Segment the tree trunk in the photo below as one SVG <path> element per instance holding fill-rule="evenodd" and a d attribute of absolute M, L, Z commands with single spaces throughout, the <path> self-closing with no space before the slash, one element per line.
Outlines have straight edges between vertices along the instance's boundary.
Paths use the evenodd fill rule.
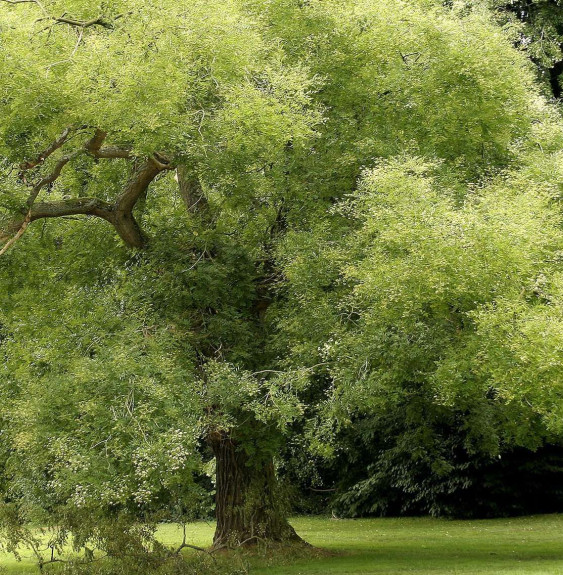
<path fill-rule="evenodd" d="M 216 513 L 217 525 L 213 543 L 213 548 L 232 547 L 255 544 L 261 541 L 292 542 L 302 541 L 286 519 L 283 501 L 278 490 L 274 467 L 271 457 L 251 457 L 225 432 L 213 434 L 210 441 L 216 460 Z"/>

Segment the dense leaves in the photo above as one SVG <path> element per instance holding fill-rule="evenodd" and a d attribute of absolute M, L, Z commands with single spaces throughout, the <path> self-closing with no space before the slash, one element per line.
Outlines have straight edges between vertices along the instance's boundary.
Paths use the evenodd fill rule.
<path fill-rule="evenodd" d="M 387 482 L 401 465 L 405 472 L 394 486 L 424 498 L 427 475 L 449 477 L 455 470 L 451 449 L 464 461 L 496 456 L 510 447 L 534 448 L 561 433 L 562 257 L 561 213 L 563 128 L 557 112 L 542 98 L 530 65 L 484 7 L 471 10 L 427 0 L 370 2 L 218 0 L 212 3 L 51 1 L 0 4 L 0 229 L 8 250 L 0 259 L 1 444 L 0 449 L 3 521 L 11 546 L 32 536 L 24 527 L 34 522 L 55 528 L 55 548 L 73 534 L 76 549 L 109 548 L 112 529 L 149 550 L 152 530 L 136 533 L 136 521 L 183 520 L 208 513 L 218 437 L 249 463 L 231 475 L 273 477 L 272 459 L 285 441 L 322 457 L 341 456 L 343 433 L 353 445 L 364 426 L 388 430 L 383 453 L 361 464 L 358 482 Z M 249 493 L 228 512 L 244 517 L 234 540 L 273 535 L 253 522 L 257 512 L 270 525 L 284 525 L 265 501 L 278 493 L 270 484 L 261 489 L 243 479 Z M 302 476 L 311 470 L 301 453 Z"/>
<path fill-rule="evenodd" d="M 559 98 L 562 92 L 563 54 L 563 6 L 559 0 L 509 1 L 493 0 L 488 3 L 495 10 L 498 20 L 513 37 L 516 45 L 523 49 L 538 67 L 542 79 L 548 86 L 553 96 Z"/>
<path fill-rule="evenodd" d="M 557 205 L 559 195 L 550 171 L 532 184 L 529 173 L 505 174 L 481 189 L 471 188 L 463 201 L 430 173 L 437 168 L 409 158 L 384 164 L 365 173 L 357 195 L 335 210 L 347 219 L 325 221 L 312 232 L 289 235 L 283 255 L 293 303 L 281 323 L 296 362 L 323 363 L 332 383 L 324 408 L 325 417 L 333 421 L 333 430 L 343 426 L 344 443 L 334 441 L 336 456 L 347 461 L 349 475 L 340 479 L 345 486 L 357 472 L 364 475 L 365 451 L 372 452 L 371 473 L 338 501 L 346 513 L 384 512 L 391 503 L 382 493 L 392 488 L 404 493 L 402 511 L 449 512 L 432 491 L 461 492 L 471 484 L 470 461 L 477 465 L 476 456 L 494 457 L 516 445 L 535 449 L 552 433 L 560 434 L 561 316 L 558 271 L 561 249 L 560 214 Z"/>

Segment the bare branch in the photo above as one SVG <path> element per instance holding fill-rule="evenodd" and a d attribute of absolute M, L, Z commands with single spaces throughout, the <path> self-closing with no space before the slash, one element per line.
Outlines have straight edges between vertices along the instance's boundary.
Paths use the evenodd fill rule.
<path fill-rule="evenodd" d="M 81 43 L 83 38 L 84 31 L 85 30 L 81 29 L 80 30 L 77 41 L 73 50 L 70 57 L 72 59 L 76 53 Z"/>
<path fill-rule="evenodd" d="M 72 61 L 83 39 L 85 29 L 95 26 L 100 26 L 107 29 L 113 29 L 113 23 L 108 21 L 101 16 L 88 20 L 77 20 L 72 18 L 66 17 L 66 13 L 59 17 L 50 16 L 43 10 L 45 13 L 45 17 L 38 20 L 39 21 L 48 20 L 54 22 L 41 31 L 49 30 L 49 36 L 54 26 L 58 24 L 66 24 L 79 29 L 79 35 L 71 54 L 70 57 L 52 63 L 46 66 L 47 75 L 53 67 Z M 114 17 L 114 21 L 124 16 L 126 14 L 121 14 Z M 33 0 L 34 2 L 39 4 L 38 0 Z"/>
<path fill-rule="evenodd" d="M 172 167 L 157 160 L 153 156 L 144 162 L 136 171 L 116 200 L 114 207 L 114 213 L 112 222 L 117 232 L 125 243 L 131 247 L 141 248 L 145 245 L 146 239 L 134 217 L 133 213 L 133 209 L 140 198 L 145 194 L 148 187 L 158 174 L 164 170 L 172 169 Z"/>

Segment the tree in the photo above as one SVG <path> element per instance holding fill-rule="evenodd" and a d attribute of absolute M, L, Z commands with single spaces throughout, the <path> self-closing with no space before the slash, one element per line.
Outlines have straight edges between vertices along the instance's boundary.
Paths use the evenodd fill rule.
<path fill-rule="evenodd" d="M 109 222 L 128 248 L 145 249 L 148 240 L 138 221 L 149 185 L 166 173 L 176 170 L 180 193 L 193 223 L 191 229 L 206 228 L 219 238 L 228 233 L 234 219 L 256 202 L 267 229 L 269 213 L 278 209 L 269 188 L 289 142 L 296 149 L 309 135 L 318 115 L 308 110 L 310 81 L 302 70 L 284 64 L 281 50 L 264 42 L 251 18 L 243 14 L 236 3 L 195 3 L 188 9 L 171 2 L 166 7 L 129 3 L 94 6 L 89 3 L 56 3 L 3 7 L 8 48 L 4 53 L 3 78 L 5 122 L 2 127 L 6 162 L 17 160 L 19 168 L 3 180 L 7 201 L 17 203 L 32 180 L 25 205 L 4 221 L 6 249 L 37 219 L 87 215 Z M 216 455 L 218 471 L 217 506 L 221 511 L 215 545 L 227 544 L 227 534 L 242 542 L 259 535 L 280 538 L 291 529 L 272 513 L 272 517 L 252 517 L 261 527 L 237 523 L 243 516 L 239 501 L 244 483 L 221 483 L 244 464 L 244 453 L 234 453 L 233 442 L 223 434 L 224 422 L 211 420 L 194 431 L 204 434 Z M 237 250 L 236 242 L 228 255 L 233 260 L 225 281 L 239 276 L 249 301 L 232 303 L 227 313 L 243 315 L 248 325 L 239 330 L 247 340 L 259 328 L 251 299 L 258 299 L 252 281 L 258 274 L 244 248 Z M 179 238 L 178 253 L 167 254 L 172 264 L 183 258 L 184 272 L 204 268 L 220 248 L 214 237 L 206 237 L 196 246 Z M 198 345 L 196 351 L 209 359 L 222 356 L 220 335 Z M 213 322 L 221 301 L 210 301 L 202 311 L 203 322 Z M 212 221 L 222 202 L 233 204 L 224 223 Z M 140 352 L 144 368 L 151 372 L 149 352 Z M 131 352 L 135 345 L 121 341 Z M 205 200 L 201 187 L 209 186 Z M 76 310 L 81 315 L 89 303 Z M 206 183 L 206 171 L 214 177 Z M 184 393 L 191 394 L 186 380 Z"/>
<path fill-rule="evenodd" d="M 483 335 L 496 294 L 518 303 L 523 278 L 557 241 L 552 210 L 543 200 L 515 192 L 515 205 L 535 210 L 530 214 L 508 209 L 499 192 L 482 208 L 455 211 L 470 189 L 525 156 L 522 149 L 539 141 L 541 160 L 551 157 L 559 122 L 538 95 L 525 61 L 484 14 L 461 15 L 424 0 L 408 5 L 392 0 L 379 3 L 222 1 L 190 3 L 52 1 L 2 4 L 3 53 L 1 66 L 3 251 L 2 352 L 6 356 L 2 381 L 5 473 L 11 485 L 5 492 L 5 517 L 41 521 L 75 533 L 78 546 L 91 542 L 103 517 L 131 521 L 168 503 L 183 518 L 202 500 L 197 481 L 208 445 L 216 459 L 216 547 L 297 538 L 285 517 L 272 459 L 297 420 L 306 420 L 314 443 L 334 426 L 326 397 L 347 399 L 338 417 L 367 400 L 366 406 L 385 406 L 393 394 L 356 377 L 367 353 L 388 358 L 378 368 L 392 387 L 411 377 L 392 368 L 398 352 L 424 378 L 408 345 L 393 347 L 418 335 L 421 324 L 410 317 L 388 350 L 369 348 L 369 334 L 351 332 L 344 339 L 362 363 L 357 365 L 332 356 L 332 338 L 357 320 L 352 285 L 369 283 L 369 249 L 408 251 L 404 246 L 370 247 L 368 239 L 388 231 L 408 243 L 418 238 L 398 233 L 424 213 L 426 195 L 439 218 L 430 219 L 430 232 L 452 234 L 447 257 L 463 254 L 463 240 L 455 232 L 466 216 L 475 228 L 468 274 L 470 292 L 459 282 L 430 301 L 439 320 L 431 329 L 439 343 L 472 313 L 483 313 Z M 447 374 L 470 360 L 455 346 L 431 380 L 441 401 L 461 401 Z M 389 203 L 369 205 L 366 190 L 382 181 L 390 189 L 395 179 L 402 183 L 396 199 L 407 220 L 402 220 Z M 521 226 L 542 240 L 537 247 L 521 233 L 515 250 L 505 247 L 486 220 L 507 221 L 506 234 Z M 497 249 L 497 239 L 511 257 L 495 272 L 514 278 L 498 285 L 496 275 L 485 273 L 483 260 Z M 389 309 L 389 303 L 356 289 L 367 309 Z M 364 176 L 353 210 L 345 208 L 365 166 L 377 170 Z M 426 172 L 434 173 L 450 197 L 441 200 Z M 496 358 L 483 363 L 480 378 L 491 378 Z M 417 287 L 396 293 L 405 308 Z M 484 403 L 483 386 L 475 385 L 475 401 Z M 461 302 L 474 296 L 480 305 L 463 307 Z M 421 160 L 392 160 L 406 152 Z M 344 233 L 334 253 L 330 242 Z M 403 263 L 416 271 L 417 259 Z M 491 242 L 478 243 L 482 231 Z M 110 223 L 121 243 L 106 229 Z M 324 428 L 313 423 L 326 416 Z M 410 193 L 417 201 L 409 212 Z"/>

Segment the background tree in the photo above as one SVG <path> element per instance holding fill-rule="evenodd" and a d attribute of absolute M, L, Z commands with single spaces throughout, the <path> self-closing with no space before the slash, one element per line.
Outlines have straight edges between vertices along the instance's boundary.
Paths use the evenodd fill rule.
<path fill-rule="evenodd" d="M 294 305 L 283 309 L 299 311 L 280 320 L 298 361 L 323 362 L 332 385 L 322 426 L 326 435 L 338 434 L 334 444 L 337 460 L 349 472 L 335 477 L 347 489 L 335 506 L 345 514 L 416 512 L 468 514 L 452 497 L 462 498 L 482 463 L 515 448 L 537 449 L 545 441 L 558 442 L 561 415 L 558 410 L 561 314 L 555 297 L 545 291 L 548 285 L 557 294 L 560 239 L 560 214 L 552 206 L 561 193 L 552 178 L 560 157 L 556 154 L 545 172 L 503 178 L 468 196 L 462 203 L 441 182 L 427 179 L 420 159 L 382 166 L 368 173 L 358 199 L 342 206 L 347 217 L 340 223 L 324 221 L 313 233 L 289 236 L 285 255 Z M 313 324 L 318 338 L 299 334 L 310 333 Z M 497 354 L 505 358 L 499 371 Z M 531 334 L 541 332 L 542 343 Z M 348 226 L 355 216 L 359 226 Z M 450 216 L 443 208 L 451 206 Z"/>
<path fill-rule="evenodd" d="M 539 76 L 548 88 L 548 93 L 555 98 L 560 98 L 562 91 L 561 76 L 563 72 L 563 4 L 558 0 L 512 0 L 508 2 L 501 0 L 479 0 L 475 2 L 448 2 L 447 4 L 457 8 L 460 4 L 465 8 L 484 7 L 492 9 L 497 20 L 503 27 L 518 48 L 526 52 L 537 67 Z"/>

